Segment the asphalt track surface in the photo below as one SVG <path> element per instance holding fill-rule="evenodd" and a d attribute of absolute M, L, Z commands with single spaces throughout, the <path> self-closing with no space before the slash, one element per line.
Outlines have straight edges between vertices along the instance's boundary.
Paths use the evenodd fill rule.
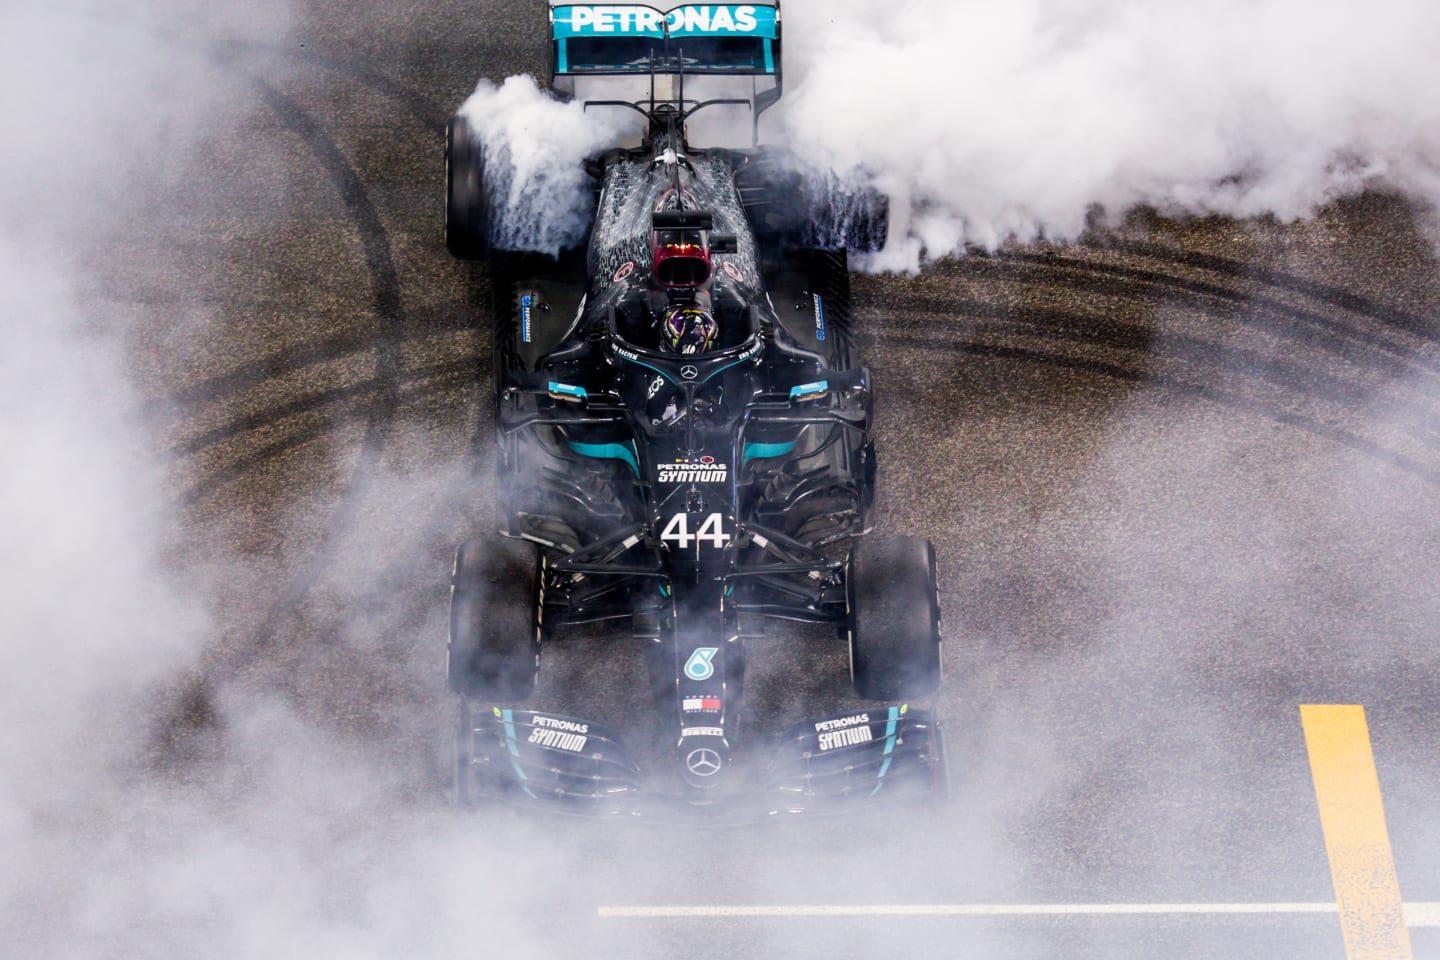
<path fill-rule="evenodd" d="M 606 916 L 601 908 L 670 906 L 1195 903 L 1325 903 L 1334 897 L 1299 718 L 1301 703 L 1363 703 L 1369 718 L 1400 886 L 1407 901 L 1440 901 L 1440 711 L 1436 705 L 1440 488 L 1440 269 L 1412 211 L 1401 200 L 1370 194 L 1297 224 L 1132 217 L 1123 228 L 1086 244 L 944 260 L 916 276 L 856 276 L 857 330 L 876 384 L 881 468 L 879 530 L 930 537 L 942 575 L 945 686 L 935 705 L 947 727 L 956 795 L 943 811 L 776 825 L 738 836 L 563 822 L 545 825 L 553 850 L 498 852 L 486 872 L 544 865 L 504 909 L 534 918 L 535 955 L 732 956 L 912 955 L 1026 957 L 1342 957 L 1335 914 Z M 289 45 L 216 50 L 248 86 L 242 138 L 208 144 L 214 177 L 139 232 L 100 287 L 149 319 L 131 338 L 131 366 L 146 387 L 185 510 L 175 562 L 225 576 L 216 602 L 225 624 L 193 686 L 176 692 L 168 744 L 178 765 L 205 749 L 209 696 L 229 684 L 287 695 L 319 724 L 367 738 L 412 782 L 415 805 L 444 803 L 450 700 L 443 683 L 445 597 L 454 544 L 491 526 L 487 272 L 449 259 L 440 241 L 442 125 L 479 79 L 543 70 L 544 4 L 429 2 L 361 12 L 352 4 L 310 0 Z M 843 650 L 821 633 L 797 632 L 756 653 L 745 730 L 767 730 L 850 702 Z M 547 654 L 537 703 L 610 721 L 634 718 L 643 669 L 635 653 L 605 638 L 581 638 Z M 477 815 L 476 836 L 520 829 L 511 813 Z M 1440 952 L 1437 927 L 1414 927 L 1416 957 Z"/>

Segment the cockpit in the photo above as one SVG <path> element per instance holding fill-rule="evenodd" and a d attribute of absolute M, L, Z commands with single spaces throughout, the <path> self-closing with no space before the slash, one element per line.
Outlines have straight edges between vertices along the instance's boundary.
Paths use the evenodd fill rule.
<path fill-rule="evenodd" d="M 707 210 L 655 210 L 650 235 L 651 268 L 648 279 L 641 271 L 626 275 L 625 286 L 614 302 L 615 332 L 624 340 L 645 349 L 672 348 L 675 353 L 692 353 L 727 348 L 743 343 L 755 333 L 748 302 L 753 293 L 742 286 L 738 269 L 727 263 L 727 270 L 713 270 L 712 253 L 733 254 L 736 250 L 735 236 L 712 234 L 713 215 Z M 689 329 L 698 316 L 705 328 L 703 337 L 682 336 L 681 323 Z"/>

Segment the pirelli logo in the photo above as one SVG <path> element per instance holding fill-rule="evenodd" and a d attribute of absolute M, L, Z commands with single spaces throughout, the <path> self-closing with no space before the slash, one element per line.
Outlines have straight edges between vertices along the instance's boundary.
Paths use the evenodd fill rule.
<path fill-rule="evenodd" d="M 679 461 L 672 463 L 662 463 L 658 465 L 658 482 L 664 484 L 691 483 L 713 483 L 726 481 L 728 476 L 727 464 L 715 463 L 709 456 L 697 461 Z"/>

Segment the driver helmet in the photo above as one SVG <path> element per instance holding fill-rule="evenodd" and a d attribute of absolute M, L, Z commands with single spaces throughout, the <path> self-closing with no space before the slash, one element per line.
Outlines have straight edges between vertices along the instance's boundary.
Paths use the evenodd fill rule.
<path fill-rule="evenodd" d="M 703 353 L 713 346 L 719 327 L 712 316 L 692 303 L 674 308 L 666 313 L 662 321 L 662 342 L 676 353 L 685 354 Z"/>

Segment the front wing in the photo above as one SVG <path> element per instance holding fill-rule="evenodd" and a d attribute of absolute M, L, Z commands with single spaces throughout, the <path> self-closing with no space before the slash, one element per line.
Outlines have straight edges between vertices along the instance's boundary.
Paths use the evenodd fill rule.
<path fill-rule="evenodd" d="M 768 762 L 742 787 L 688 795 L 655 788 L 614 731 L 590 721 L 531 711 L 464 706 L 457 738 L 456 784 L 459 801 L 468 805 L 497 800 L 584 816 L 634 818 L 697 825 L 723 825 L 758 822 L 801 813 L 837 813 L 880 801 L 944 799 L 949 793 L 942 733 L 930 712 L 901 704 L 852 712 L 792 727 L 770 748 Z"/>

